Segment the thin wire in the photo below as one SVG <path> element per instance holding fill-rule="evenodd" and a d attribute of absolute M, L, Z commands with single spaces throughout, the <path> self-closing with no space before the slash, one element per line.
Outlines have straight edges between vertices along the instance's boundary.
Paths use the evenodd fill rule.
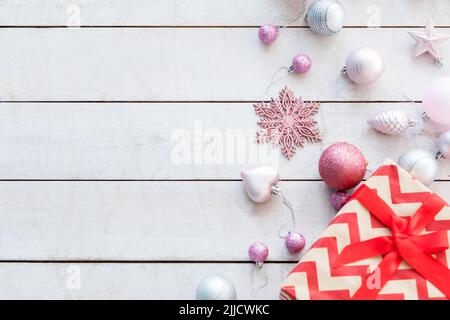
<path fill-rule="evenodd" d="M 291 72 L 291 66 L 290 68 L 286 67 L 280 67 L 274 74 L 272 77 L 270 84 L 267 87 L 265 91 L 265 95 L 267 96 L 269 91 L 272 87 L 274 85 L 280 81 L 288 77 L 288 76 Z M 276 79 L 276 77 L 281 71 L 285 71 L 286 73 L 286 74 Z"/>
<path fill-rule="evenodd" d="M 300 12 L 294 18 L 289 20 L 286 16 L 287 15 L 281 15 L 280 17 L 286 20 L 287 20 L 287 24 L 283 25 L 278 27 L 280 33 L 285 29 L 289 27 L 295 23 L 303 17 L 306 10 L 306 0 L 302 1 L 302 6 Z M 276 20 L 277 18 L 273 19 Z"/>
<path fill-rule="evenodd" d="M 251 273 L 251 279 L 252 295 L 254 296 L 262 289 L 268 285 L 268 279 L 267 275 L 263 269 L 262 268 L 262 264 L 257 264 L 257 268 L 253 267 Z M 255 272 L 259 272 L 262 273 L 264 280 L 264 282 L 255 289 L 253 289 L 255 280 Z"/>
<path fill-rule="evenodd" d="M 420 126 L 423 128 L 424 127 L 423 122 L 424 121 L 429 119 L 425 112 L 422 112 L 421 116 L 419 117 L 422 119 L 422 124 L 418 123 L 420 122 L 414 119 L 415 123 L 411 126 Z M 414 106 L 416 106 L 416 101 L 405 93 L 400 87 L 400 91 L 405 98 Z M 416 140 L 418 138 L 416 137 L 422 136 L 420 128 L 415 135 Z M 417 111 L 417 108 L 416 109 Z"/>
<path fill-rule="evenodd" d="M 424 128 L 426 131 L 427 126 L 426 122 L 431 121 L 432 121 L 427 114 L 423 111 L 422 112 L 420 116 L 421 123 L 418 122 L 420 121 L 414 121 L 417 123 L 413 124 L 419 128 L 414 136 L 417 142 L 419 138 L 420 137 L 424 137 L 430 139 L 430 137 L 425 133 L 424 132 Z M 401 91 L 403 96 L 408 99 L 410 103 L 414 105 L 417 103 L 410 96 L 406 95 L 400 88 L 400 92 Z M 440 155 L 438 151 L 435 156 L 436 160 L 443 160 L 442 155 Z"/>
<path fill-rule="evenodd" d="M 416 103 L 414 99 L 407 95 L 404 91 L 400 89 L 401 92 L 403 96 L 404 97 L 409 100 L 409 102 L 413 104 L 414 105 Z"/>
<path fill-rule="evenodd" d="M 274 74 L 270 82 L 270 84 L 266 87 L 265 94 L 267 96 L 269 91 L 272 87 L 274 85 L 280 81 L 288 77 L 289 74 L 293 71 L 293 67 L 289 67 L 280 67 Z M 278 32 L 280 33 L 303 17 L 306 11 L 306 6 L 307 0 L 303 0 L 302 3 L 301 9 L 299 13 L 293 19 L 287 20 L 287 24 L 282 26 L 277 26 Z M 286 71 L 286 74 L 276 79 L 276 78 L 280 72 L 281 71 Z M 285 15 L 280 16 L 285 19 L 287 19 Z M 276 20 L 277 18 L 273 19 Z"/>
<path fill-rule="evenodd" d="M 400 88 L 399 88 L 401 93 L 405 99 L 406 98 L 411 103 L 414 105 L 416 104 L 416 101 L 408 95 Z"/>
<path fill-rule="evenodd" d="M 285 227 L 286 226 L 292 224 L 292 228 L 290 230 L 294 230 L 295 228 L 296 222 L 294 209 L 291 203 L 285 196 L 281 189 L 277 186 L 273 186 L 272 189 L 272 193 L 277 195 L 281 195 L 283 203 L 286 205 L 289 210 L 291 216 L 291 220 L 283 224 L 279 229 L 278 234 L 280 238 L 286 238 L 286 237 L 289 233 L 289 231 L 286 235 L 282 235 L 282 231 Z"/>

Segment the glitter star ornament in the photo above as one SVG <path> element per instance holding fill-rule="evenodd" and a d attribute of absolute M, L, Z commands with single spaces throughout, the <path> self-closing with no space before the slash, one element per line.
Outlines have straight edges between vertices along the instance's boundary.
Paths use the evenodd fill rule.
<path fill-rule="evenodd" d="M 305 102 L 300 98 L 295 98 L 293 91 L 286 87 L 280 91 L 278 98 L 272 98 L 270 103 L 261 102 L 254 105 L 256 114 L 261 117 L 258 125 L 263 129 L 258 132 L 256 137 L 258 143 L 267 143 L 271 142 L 274 145 L 279 147 L 283 155 L 290 159 L 294 156 L 298 147 L 303 147 L 306 142 L 313 143 L 321 140 L 319 130 L 316 128 L 317 122 L 314 117 L 319 111 L 320 104 L 316 102 Z"/>
<path fill-rule="evenodd" d="M 440 53 L 439 45 L 446 41 L 450 39 L 450 35 L 443 34 L 436 32 L 433 21 L 434 20 L 430 19 L 424 31 L 408 31 L 412 38 L 416 40 L 417 44 L 413 53 L 414 57 L 417 57 L 427 52 L 435 58 L 438 65 L 442 65 L 443 60 Z"/>

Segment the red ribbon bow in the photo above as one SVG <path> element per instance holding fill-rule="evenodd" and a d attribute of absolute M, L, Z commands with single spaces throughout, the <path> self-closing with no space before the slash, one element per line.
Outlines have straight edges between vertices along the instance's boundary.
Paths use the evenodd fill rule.
<path fill-rule="evenodd" d="M 376 190 L 371 189 L 363 184 L 355 193 L 352 198 L 357 200 L 373 215 L 392 231 L 392 236 L 383 236 L 350 245 L 344 248 L 334 264 L 336 268 L 346 264 L 377 256 L 383 255 L 382 260 L 374 272 L 362 281 L 362 285 L 351 299 L 364 300 L 375 299 L 380 291 L 396 272 L 403 259 L 421 275 L 437 287 L 450 300 L 450 270 L 430 255 L 448 249 L 447 230 L 418 235 L 425 227 L 433 221 L 435 216 L 448 204 L 436 195 L 431 193 L 423 202 L 422 206 L 408 219 L 396 215 L 391 208 L 377 194 Z M 374 275 L 376 271 L 380 277 L 380 286 L 371 289 L 368 284 L 368 278 Z"/>

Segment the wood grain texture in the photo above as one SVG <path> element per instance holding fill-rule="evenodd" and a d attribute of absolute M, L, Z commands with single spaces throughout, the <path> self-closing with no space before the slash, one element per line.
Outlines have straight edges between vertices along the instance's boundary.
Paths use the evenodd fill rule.
<path fill-rule="evenodd" d="M 0 299 L 195 299 L 195 291 L 197 286 L 206 276 L 219 274 L 227 277 L 236 285 L 237 299 L 277 299 L 280 285 L 285 275 L 290 271 L 294 264 L 266 264 L 263 270 L 258 271 L 252 263 L 240 264 L 199 264 L 194 263 L 184 264 L 143 264 L 139 263 L 127 264 L 77 264 L 71 263 L 55 264 L 37 263 L 39 264 L 0 263 Z M 259 290 L 257 288 L 264 283 L 264 273 L 267 278 L 267 285 Z M 75 280 L 79 274 L 81 281 Z"/>
<path fill-rule="evenodd" d="M 302 3 L 298 0 L 212 0 L 169 0 L 159 1 L 137 0 L 130 1 L 116 0 L 98 0 L 94 1 L 80 0 L 23 1 L 13 0 L 5 0 L 0 2 L 0 25 L 7 26 L 63 26 L 76 24 L 78 13 L 80 18 L 80 25 L 85 26 L 203 26 L 253 26 L 265 23 L 281 23 L 294 17 L 301 11 Z M 346 26 L 367 26 L 380 25 L 385 26 L 424 25 L 431 16 L 438 25 L 449 25 L 448 16 L 450 12 L 450 3 L 445 0 L 424 1 L 420 0 L 360 0 L 356 1 L 348 0 L 340 0 L 345 7 L 346 21 Z M 300 20 L 295 25 L 304 25 L 304 21 Z M 313 1 L 308 0 L 307 5 Z"/>
<path fill-rule="evenodd" d="M 434 65 L 434 60 L 427 56 L 414 60 L 411 55 L 414 41 L 407 33 L 407 29 L 347 29 L 333 37 L 318 37 L 304 29 L 288 29 L 274 46 L 265 47 L 260 43 L 253 29 L 129 29 L 39 29 L 0 29 L 0 41 L 9 44 L 0 53 L 0 97 L 5 101 L 215 101 L 258 101 L 276 93 L 283 85 L 288 85 L 307 100 L 334 101 L 368 101 L 421 99 L 424 88 L 432 79 L 449 74 L 449 65 L 439 68 Z M 372 85 L 363 87 L 354 85 L 339 73 L 347 56 L 354 48 L 368 45 L 380 51 L 385 59 L 386 71 L 382 79 Z M 291 75 L 273 87 L 268 96 L 264 94 L 276 70 L 282 66 L 289 66 L 293 55 L 299 52 L 307 52 L 313 59 L 313 70 L 304 76 Z M 445 43 L 441 48 L 444 56 L 450 49 Z"/>
<path fill-rule="evenodd" d="M 322 37 L 312 34 L 301 19 L 283 33 L 271 47 L 261 45 L 255 33 L 261 23 L 285 23 L 278 18 L 295 16 L 298 12 L 299 0 L 129 0 L 36 0 L 30 1 L 0 0 L 0 41 L 6 44 L 0 52 L 0 101 L 33 103 L 1 103 L 0 111 L 0 181 L 0 221 L 0 299 L 192 299 L 199 281 L 209 274 L 224 274 L 236 284 L 239 299 L 277 299 L 280 283 L 300 257 L 289 255 L 278 235 L 279 227 L 289 220 L 289 214 L 278 196 L 265 205 L 255 205 L 247 199 L 239 179 L 239 171 L 269 160 L 259 157 L 267 148 L 257 149 L 252 139 L 257 120 L 251 102 L 267 99 L 286 84 L 306 100 L 328 101 L 322 105 L 319 120 L 324 139 L 322 143 L 305 148 L 290 162 L 278 157 L 282 179 L 318 180 L 317 159 L 328 144 L 344 140 L 359 145 L 369 161 L 369 169 L 374 170 L 387 156 L 395 160 L 407 149 L 421 147 L 436 151 L 432 137 L 420 134 L 418 127 L 399 137 L 385 137 L 369 129 L 365 121 L 377 111 L 398 108 L 418 116 L 418 106 L 406 102 L 421 99 L 424 88 L 432 79 L 449 74 L 449 66 L 437 68 L 430 57 L 411 58 L 414 42 L 406 33 L 412 27 L 421 27 L 432 17 L 443 33 L 450 33 L 450 0 L 341 0 L 346 9 L 346 29 L 333 37 Z M 308 247 L 319 237 L 335 212 L 328 203 L 330 191 L 321 181 L 281 181 L 280 186 L 294 205 L 297 221 L 296 229 L 305 235 Z M 381 80 L 369 87 L 356 87 L 339 74 L 350 50 L 365 45 L 378 49 L 385 58 L 386 72 Z M 293 55 L 301 52 L 309 54 L 313 60 L 313 72 L 303 76 L 292 75 L 265 92 L 277 68 L 289 65 Z M 270 262 L 261 270 L 268 275 L 268 285 L 257 292 L 252 292 L 264 280 L 247 258 L 248 244 L 260 240 L 270 247 Z M 450 200 L 450 162 L 441 162 L 439 180 L 430 187 L 445 199 Z M 66 284 L 77 269 L 81 276 L 81 288 L 72 290 Z M 190 158 L 180 157 L 180 140 L 186 139 Z M 445 59 L 450 53 L 450 44 L 440 46 Z M 22 181 L 27 180 L 65 180 L 63 181 Z M 379 25 L 383 28 L 365 28 Z"/>
<path fill-rule="evenodd" d="M 265 205 L 254 205 L 247 197 L 240 182 L 1 182 L 0 187 L 0 205 L 2 212 L 0 219 L 0 260 L 7 260 L 152 260 L 235 261 L 248 260 L 247 251 L 249 245 L 255 241 L 265 241 L 271 250 L 270 260 L 297 261 L 298 257 L 288 254 L 278 234 L 280 227 L 291 219 L 289 213 L 279 197 Z M 318 237 L 334 213 L 327 201 L 322 200 L 329 194 L 327 188 L 321 182 L 285 182 L 281 186 L 294 204 L 298 221 L 297 229 L 302 231 L 310 242 Z"/>
<path fill-rule="evenodd" d="M 323 142 L 298 149 L 298 154 L 290 161 L 284 158 L 278 150 L 266 145 L 257 145 L 254 138 L 258 120 L 251 103 L 224 104 L 220 103 L 197 103 L 113 104 L 73 104 L 69 103 L 39 104 L 14 104 L 4 103 L 0 109 L 0 159 L 0 179 L 130 179 L 157 180 L 240 179 L 240 170 L 262 164 L 279 165 L 282 179 L 320 179 L 317 168 L 317 162 L 326 145 L 340 141 L 348 141 L 360 147 L 369 162 L 369 169 L 373 170 L 387 158 L 397 160 L 402 153 L 409 149 L 420 147 L 435 152 L 435 143 L 431 136 L 420 134 L 421 124 L 402 135 L 389 138 L 370 129 L 366 122 L 369 117 L 382 110 L 399 109 L 406 111 L 411 117 L 420 118 L 419 106 L 408 103 L 383 104 L 373 103 L 324 103 L 318 116 Z M 439 179 L 449 180 L 450 164 L 444 160 L 440 165 Z"/>
<path fill-rule="evenodd" d="M 297 261 L 300 256 L 288 254 L 278 234 L 282 225 L 290 220 L 289 213 L 279 196 L 264 205 L 255 205 L 246 197 L 241 182 L 1 182 L 0 187 L 0 205 L 2 212 L 0 219 L 0 259 L 12 261 L 37 260 L 138 261 L 248 261 L 247 248 L 253 241 L 264 241 L 270 249 L 269 261 Z M 335 213 L 328 201 L 330 192 L 323 182 L 283 182 L 279 184 L 293 204 L 297 220 L 296 229 L 306 237 L 309 247 L 321 234 Z M 449 183 L 435 182 L 431 187 L 445 199 L 450 199 Z"/>

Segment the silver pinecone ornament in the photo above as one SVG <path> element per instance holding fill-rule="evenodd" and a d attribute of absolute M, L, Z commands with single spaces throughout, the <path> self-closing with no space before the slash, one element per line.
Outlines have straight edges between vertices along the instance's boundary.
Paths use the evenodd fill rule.
<path fill-rule="evenodd" d="M 368 120 L 368 124 L 377 131 L 387 135 L 396 135 L 404 133 L 409 127 L 416 125 L 416 120 L 409 117 L 406 113 L 401 110 L 389 110 L 378 113 Z"/>

